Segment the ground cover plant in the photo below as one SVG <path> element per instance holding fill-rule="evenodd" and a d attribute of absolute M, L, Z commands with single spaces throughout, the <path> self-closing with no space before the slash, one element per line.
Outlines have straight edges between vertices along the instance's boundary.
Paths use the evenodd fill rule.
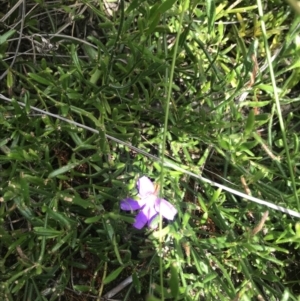
<path fill-rule="evenodd" d="M 300 263 L 299 140 L 300 119 L 299 102 L 299 81 L 300 31 L 297 2 L 285 3 L 277 1 L 162 1 L 57 1 L 5 0 L 1 2 L 0 21 L 0 290 L 0 300 L 149 300 L 299 300 Z"/>

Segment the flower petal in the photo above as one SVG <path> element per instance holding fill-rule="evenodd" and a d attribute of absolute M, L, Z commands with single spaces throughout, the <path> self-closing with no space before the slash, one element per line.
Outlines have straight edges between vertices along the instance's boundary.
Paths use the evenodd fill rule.
<path fill-rule="evenodd" d="M 143 211 L 140 211 L 136 217 L 135 220 L 135 224 L 134 222 L 133 226 L 138 229 L 142 229 L 146 224 L 148 220 Z"/>
<path fill-rule="evenodd" d="M 157 211 L 155 209 L 154 204 L 146 204 L 146 205 L 141 211 L 143 212 L 147 219 L 147 221 L 151 220 L 156 214 L 157 216 Z"/>
<path fill-rule="evenodd" d="M 157 198 L 156 202 L 155 203 L 155 209 L 157 212 L 161 212 L 161 215 L 165 218 L 172 221 L 177 213 L 177 209 L 170 203 L 164 199 Z"/>
<path fill-rule="evenodd" d="M 122 200 L 120 204 L 120 208 L 123 210 L 130 211 L 141 209 L 141 205 L 136 201 L 132 199 L 128 198 L 123 200 Z"/>
<path fill-rule="evenodd" d="M 142 177 L 138 179 L 140 180 L 137 181 L 137 185 L 140 197 L 143 198 L 150 194 L 153 194 L 155 191 L 154 185 L 153 184 L 149 178 L 145 176 Z"/>

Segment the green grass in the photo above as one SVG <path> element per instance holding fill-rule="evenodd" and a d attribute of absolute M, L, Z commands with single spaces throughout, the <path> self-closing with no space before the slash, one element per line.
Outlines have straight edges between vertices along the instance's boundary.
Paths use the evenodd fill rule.
<path fill-rule="evenodd" d="M 300 120 L 299 101 L 299 46 L 300 20 L 292 5 L 276 1 L 261 2 L 183 1 L 145 1 L 120 2 L 117 9 L 103 1 L 6 1 L 1 4 L 0 23 L 0 300 L 64 300 L 68 301 L 107 300 L 107 294 L 126 279 L 131 282 L 109 298 L 116 300 L 196 300 L 300 300 L 300 264 L 299 139 Z M 157 230 L 132 228 L 135 213 L 120 211 L 120 201 L 128 196 L 137 197 L 136 180 L 144 174 L 160 185 L 160 194 L 177 208 L 178 213 L 173 222 L 163 221 Z"/>

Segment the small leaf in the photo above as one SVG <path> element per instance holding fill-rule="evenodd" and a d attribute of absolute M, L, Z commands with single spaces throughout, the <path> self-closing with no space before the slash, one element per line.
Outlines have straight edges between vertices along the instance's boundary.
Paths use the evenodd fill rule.
<path fill-rule="evenodd" d="M 67 229 L 71 229 L 71 223 L 74 224 L 74 222 L 63 215 L 63 213 L 56 212 L 47 207 L 46 206 L 46 211 L 49 215 L 52 218 L 59 223 L 60 223 L 60 225 L 67 228 Z"/>
<path fill-rule="evenodd" d="M 134 285 L 137 293 L 140 294 L 141 292 L 141 283 L 136 272 L 134 272 L 132 276 L 133 282 Z"/>
<path fill-rule="evenodd" d="M 67 92 L 66 94 L 69 99 L 72 100 L 77 100 L 82 99 L 82 95 L 80 93 L 76 92 Z"/>
<path fill-rule="evenodd" d="M 252 109 L 249 113 L 246 123 L 245 128 L 244 134 L 245 136 L 249 136 L 252 133 L 254 125 L 255 119 L 254 109 L 253 111 Z"/>
<path fill-rule="evenodd" d="M 216 12 L 215 11 L 215 4 L 214 0 L 206 0 L 206 8 L 208 19 L 208 32 L 212 32 L 214 25 Z"/>
<path fill-rule="evenodd" d="M 76 291 L 83 292 L 90 292 L 91 288 L 90 286 L 84 285 L 73 285 L 73 287 Z"/>
<path fill-rule="evenodd" d="M 178 274 L 177 270 L 176 265 L 174 262 L 170 267 L 171 277 L 169 281 L 170 289 L 171 289 L 171 293 L 174 298 L 177 298 L 179 293 L 179 287 Z"/>
<path fill-rule="evenodd" d="M 68 104 L 65 104 L 60 106 L 62 116 L 65 117 L 68 115 L 69 111 L 70 108 Z"/>
<path fill-rule="evenodd" d="M 94 48 L 89 45 L 85 44 L 82 45 L 84 46 L 82 46 L 85 52 L 89 58 L 90 60 L 95 61 L 98 57 L 98 51 Z"/>
<path fill-rule="evenodd" d="M 115 124 L 117 122 L 119 114 L 118 115 L 118 110 L 115 106 L 112 111 L 112 119 L 114 122 Z"/>
<path fill-rule="evenodd" d="M 93 216 L 95 217 L 91 217 L 86 219 L 85 220 L 84 222 L 88 224 L 93 223 L 95 223 L 99 221 L 102 217 L 103 216 Z"/>
<path fill-rule="evenodd" d="M 13 75 L 10 69 L 8 69 L 7 78 L 7 86 L 10 90 L 13 86 Z"/>
<path fill-rule="evenodd" d="M 82 71 L 81 66 L 77 53 L 76 49 L 74 44 L 72 44 L 71 49 L 71 55 L 73 62 L 77 68 L 81 75 Z"/>
<path fill-rule="evenodd" d="M 171 9 L 174 4 L 177 0 L 168 0 L 164 1 L 158 8 L 157 11 L 161 14 L 165 13 L 167 10 Z"/>
<path fill-rule="evenodd" d="M 61 239 L 59 241 L 51 250 L 51 253 L 55 253 L 58 249 L 59 250 L 62 245 L 68 241 L 71 240 L 72 237 L 74 233 L 73 232 L 72 230 L 71 232 Z"/>
<path fill-rule="evenodd" d="M 53 178 L 57 176 L 65 173 L 77 166 L 79 164 L 71 163 L 73 164 L 68 164 L 56 170 L 55 170 L 48 175 L 48 178 Z"/>
<path fill-rule="evenodd" d="M 156 27 L 158 24 L 160 19 L 160 15 L 158 14 L 154 19 L 150 25 L 147 31 L 146 30 L 146 35 L 149 35 L 154 32 Z"/>
<path fill-rule="evenodd" d="M 134 222 L 134 218 L 133 217 L 125 216 L 111 212 L 107 214 L 104 216 L 112 219 L 120 221 L 121 220 L 122 220 L 129 223 L 130 224 L 132 224 Z"/>
<path fill-rule="evenodd" d="M 206 275 L 202 282 L 203 283 L 209 283 L 214 279 L 219 276 L 216 274 L 218 273 L 211 272 L 213 273 L 208 273 L 210 274 Z"/>
<path fill-rule="evenodd" d="M 71 203 L 75 205 L 77 205 L 85 209 L 90 208 L 92 204 L 88 201 L 81 198 L 80 196 L 76 195 L 72 195 L 65 192 L 60 192 L 59 197 L 61 199 L 66 202 Z"/>
<path fill-rule="evenodd" d="M 12 36 L 16 31 L 14 30 L 9 30 L 9 31 L 2 35 L 0 35 L 0 45 L 6 42 L 8 38 Z"/>
<path fill-rule="evenodd" d="M 102 73 L 102 71 L 97 68 L 92 74 L 90 78 L 90 82 L 94 84 L 96 84 L 100 77 Z"/>
<path fill-rule="evenodd" d="M 190 1 L 189 0 L 185 0 L 184 2 L 183 0 L 183 9 L 184 11 L 188 10 L 190 3 Z"/>
<path fill-rule="evenodd" d="M 127 14 L 139 6 L 140 6 L 140 4 L 144 1 L 142 0 L 132 0 L 130 4 L 126 11 Z"/>
<path fill-rule="evenodd" d="M 298 223 L 300 222 L 296 223 L 295 227 L 296 233 L 296 235 L 295 235 L 298 239 L 300 236 L 300 223 Z"/>
<path fill-rule="evenodd" d="M 16 285 L 12 290 L 11 288 L 11 293 L 14 294 L 20 290 L 21 290 L 21 289 L 24 285 L 26 281 L 25 279 L 21 279 L 15 282 L 16 284 Z"/>
<path fill-rule="evenodd" d="M 55 237 L 59 236 L 64 233 L 61 231 L 59 231 L 52 229 L 41 227 L 33 227 L 34 231 L 37 235 L 51 237 Z"/>
<path fill-rule="evenodd" d="M 116 279 L 121 272 L 122 272 L 125 267 L 125 266 L 121 267 L 118 268 L 107 276 L 104 280 L 104 282 L 103 280 L 104 284 L 107 284 Z"/>
<path fill-rule="evenodd" d="M 34 73 L 28 73 L 29 77 L 33 79 L 34 80 L 39 83 L 47 86 L 51 86 L 53 85 L 52 82 L 47 79 L 46 78 Z"/>

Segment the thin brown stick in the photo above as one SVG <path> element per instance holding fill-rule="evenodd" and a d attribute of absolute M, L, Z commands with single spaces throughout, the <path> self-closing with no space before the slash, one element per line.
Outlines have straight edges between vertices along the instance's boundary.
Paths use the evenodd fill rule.
<path fill-rule="evenodd" d="M 262 218 L 255 228 L 252 230 L 251 235 L 253 236 L 257 234 L 257 233 L 261 231 L 265 223 L 269 213 L 267 210 L 263 215 Z"/>

